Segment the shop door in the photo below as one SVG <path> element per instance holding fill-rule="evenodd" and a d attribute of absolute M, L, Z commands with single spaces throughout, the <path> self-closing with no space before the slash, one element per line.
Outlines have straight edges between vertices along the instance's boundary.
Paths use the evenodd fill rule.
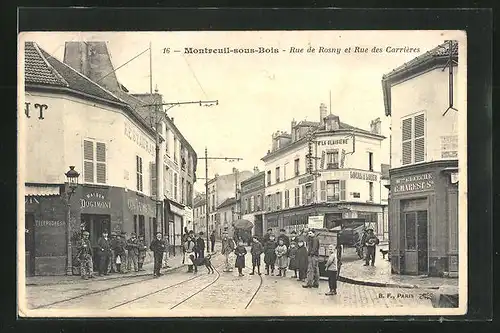
<path fill-rule="evenodd" d="M 428 251 L 427 212 L 425 209 L 420 211 L 415 211 L 403 213 L 403 218 L 405 230 L 405 272 L 408 274 L 428 274 Z"/>
<path fill-rule="evenodd" d="M 26 276 L 33 276 L 35 271 L 35 234 L 34 236 L 35 228 L 35 219 L 33 214 L 25 214 L 25 261 L 26 273 L 25 271 Z"/>
<path fill-rule="evenodd" d="M 257 215 L 255 216 L 255 220 L 254 235 L 255 235 L 259 237 L 263 237 L 263 222 L 262 215 Z"/>
<path fill-rule="evenodd" d="M 98 261 L 97 254 L 97 240 L 101 237 L 104 230 L 110 232 L 110 215 L 81 214 L 81 222 L 85 225 L 85 229 L 90 233 L 89 237 L 91 244 L 93 248 L 93 258 L 94 270 L 97 270 L 97 265 Z"/>

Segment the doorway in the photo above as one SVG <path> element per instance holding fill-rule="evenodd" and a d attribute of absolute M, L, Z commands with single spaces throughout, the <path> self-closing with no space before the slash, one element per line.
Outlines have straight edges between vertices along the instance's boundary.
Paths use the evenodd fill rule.
<path fill-rule="evenodd" d="M 402 214 L 402 219 L 404 234 L 405 256 L 405 271 L 409 274 L 426 275 L 429 273 L 428 260 L 428 211 L 421 206 L 421 204 L 409 203 L 403 208 L 406 208 Z"/>
<path fill-rule="evenodd" d="M 35 274 L 35 219 L 34 214 L 25 214 L 25 265 L 26 273 L 25 271 L 26 276 L 34 276 Z"/>
<path fill-rule="evenodd" d="M 101 237 L 104 230 L 110 232 L 110 215 L 85 214 L 81 214 L 81 223 L 85 226 L 85 230 L 86 230 L 90 233 L 89 238 L 91 245 L 93 249 L 93 259 L 94 271 L 98 270 L 97 269 L 97 252 L 97 240 Z"/>

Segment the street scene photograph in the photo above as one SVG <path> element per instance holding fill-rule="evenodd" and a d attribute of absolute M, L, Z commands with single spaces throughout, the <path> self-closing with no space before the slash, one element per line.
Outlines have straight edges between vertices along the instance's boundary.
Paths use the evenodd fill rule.
<path fill-rule="evenodd" d="M 467 311 L 467 102 L 466 33 L 459 31 L 329 31 L 67 32 L 25 32 L 18 35 L 18 316 L 25 317 L 172 317 L 458 315 Z"/>

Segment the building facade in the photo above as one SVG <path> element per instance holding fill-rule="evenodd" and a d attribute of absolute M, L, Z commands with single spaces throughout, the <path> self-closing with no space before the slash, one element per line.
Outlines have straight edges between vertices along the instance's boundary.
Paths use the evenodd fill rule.
<path fill-rule="evenodd" d="M 223 229 L 223 222 L 221 219 L 221 212 L 219 212 L 217 208 L 225 201 L 230 198 L 235 198 L 239 195 L 240 183 L 253 175 L 252 171 L 240 171 L 233 167 L 233 171 L 231 174 L 221 175 L 216 174 L 214 178 L 208 181 L 208 229 L 209 227 L 208 233 L 211 233 L 215 229 L 217 237 L 220 237 Z M 239 205 L 235 205 L 235 213 L 240 217 Z"/>
<path fill-rule="evenodd" d="M 458 44 L 446 42 L 423 55 L 397 68 L 383 77 L 383 87 L 386 115 L 391 117 L 391 157 L 389 219 L 390 223 L 390 254 L 393 273 L 441 276 L 446 275 L 457 275 L 458 268 L 458 111 L 449 108 L 461 92 L 459 86 L 453 94 L 453 86 L 457 87 Z"/>
<path fill-rule="evenodd" d="M 265 213 L 264 208 L 265 186 L 265 172 L 254 168 L 254 175 L 246 180 L 241 182 L 241 207 L 242 219 L 248 220 L 254 224 L 253 235 L 261 237 L 265 234 L 263 222 Z"/>
<path fill-rule="evenodd" d="M 264 229 L 271 228 L 276 230 L 283 228 L 289 232 L 305 227 L 309 222 L 309 216 L 321 221 L 324 227 L 330 228 L 338 225 L 339 220 L 343 218 L 364 217 L 380 237 L 384 235 L 384 207 L 388 204 L 382 202 L 382 198 L 387 196 L 387 189 L 381 185 L 381 143 L 384 138 L 380 133 L 380 119 L 372 123 L 372 131 L 363 130 L 341 122 L 338 116 L 331 114 L 326 116 L 326 108 L 323 103 L 320 107 L 320 122 L 303 121 L 298 123 L 292 120 L 291 133 L 279 132 L 273 134 L 273 148 L 262 159 L 265 163 L 266 180 L 264 208 L 266 212 L 265 216 Z"/>
<path fill-rule="evenodd" d="M 193 230 L 196 232 L 205 231 L 206 229 L 206 200 L 205 193 L 202 193 L 194 197 L 193 204 L 193 209 L 194 223 Z"/>
<path fill-rule="evenodd" d="M 80 173 L 79 184 L 70 201 L 70 226 L 72 243 L 76 242 L 82 230 L 89 230 L 91 242 L 94 247 L 103 230 L 142 234 L 149 243 L 156 231 L 167 232 L 156 222 L 157 210 L 163 211 L 162 205 L 157 205 L 157 195 L 163 196 L 163 186 L 157 186 L 155 131 L 136 107 L 143 104 L 141 100 L 128 94 L 112 74 L 98 84 L 88 76 L 97 77 L 104 72 L 109 73 L 110 60 L 105 43 L 91 42 L 84 49 L 80 44 L 66 43 L 64 61 L 57 60 L 34 43 L 28 41 L 24 46 L 24 81 L 25 93 L 21 101 L 25 111 L 20 134 L 26 144 L 20 151 L 21 155 L 25 196 L 25 228 L 27 275 L 52 275 L 65 274 L 67 253 L 66 238 L 66 204 L 62 196 L 66 179 L 64 174 L 71 164 Z M 160 134 L 160 149 L 165 149 L 165 138 Z M 103 86 L 105 82 L 113 91 Z"/>

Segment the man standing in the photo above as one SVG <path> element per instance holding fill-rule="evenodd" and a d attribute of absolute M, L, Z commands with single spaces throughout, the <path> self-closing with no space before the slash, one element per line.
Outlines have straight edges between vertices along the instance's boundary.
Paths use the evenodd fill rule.
<path fill-rule="evenodd" d="M 168 234 L 165 234 L 163 238 L 163 240 L 165 244 L 165 249 L 163 257 L 163 262 L 162 267 L 165 268 L 170 268 L 169 264 L 168 266 L 169 252 L 169 239 Z"/>
<path fill-rule="evenodd" d="M 108 275 L 108 268 L 110 259 L 111 251 L 111 246 L 110 241 L 108 237 L 108 231 L 104 230 L 101 237 L 99 238 L 97 243 L 98 249 L 98 275 L 100 276 L 104 275 Z"/>
<path fill-rule="evenodd" d="M 302 286 L 305 288 L 319 288 L 319 262 L 318 264 L 319 256 L 319 247 L 320 245 L 319 240 L 316 236 L 314 230 L 309 230 L 308 235 L 308 240 L 307 244 L 308 250 L 308 261 L 307 280 L 307 284 Z"/>
<path fill-rule="evenodd" d="M 365 243 L 367 251 L 366 258 L 364 266 L 368 266 L 371 260 L 371 266 L 374 266 L 376 249 L 376 245 L 380 244 L 379 243 L 379 240 L 374 233 L 373 229 L 370 228 L 366 230 L 368 232 Z"/>
<path fill-rule="evenodd" d="M 143 235 L 139 235 L 138 240 L 138 271 L 144 271 L 143 266 L 144 261 L 147 253 L 147 246 Z"/>
<path fill-rule="evenodd" d="M 224 230 L 223 235 L 222 244 L 222 248 L 221 252 L 225 257 L 225 267 L 224 272 L 232 272 L 232 266 L 229 261 L 229 257 L 232 252 L 233 252 L 235 248 L 235 244 L 232 238 L 228 237 L 228 232 Z"/>
<path fill-rule="evenodd" d="M 117 272 L 116 267 L 116 256 L 115 252 L 116 244 L 116 236 L 117 236 L 115 232 L 111 232 L 110 243 L 110 252 L 109 267 L 108 269 L 109 273 L 113 273 Z"/>
<path fill-rule="evenodd" d="M 122 232 L 118 242 L 119 251 L 120 255 L 121 267 L 121 273 L 128 273 L 127 265 L 128 261 L 127 238 L 126 240 L 127 233 L 126 232 Z"/>
<path fill-rule="evenodd" d="M 131 237 L 127 242 L 128 256 L 127 267 L 130 272 L 133 263 L 134 272 L 138 272 L 138 263 L 139 247 L 137 238 L 135 233 L 131 233 Z"/>
<path fill-rule="evenodd" d="M 81 278 L 86 279 L 93 278 L 93 262 L 92 258 L 93 256 L 93 252 L 91 244 L 89 238 L 89 231 L 83 231 L 82 238 L 79 243 L 77 248 L 78 250 L 78 257 L 80 261 L 80 266 Z"/>
<path fill-rule="evenodd" d="M 211 248 L 211 253 L 214 253 L 215 245 L 215 238 L 216 240 L 215 230 L 213 230 L 210 236 Z"/>
<path fill-rule="evenodd" d="M 199 236 L 196 241 L 196 247 L 198 254 L 198 258 L 204 258 L 205 244 L 205 242 L 203 238 L 204 233 L 203 232 L 199 232 Z"/>
<path fill-rule="evenodd" d="M 154 259 L 154 269 L 153 267 L 154 272 L 153 273 L 155 278 L 157 278 L 161 276 L 160 270 L 162 265 L 162 262 L 163 254 L 165 250 L 165 244 L 163 240 L 162 241 L 162 236 L 161 232 L 157 232 L 156 234 L 156 238 L 152 241 L 150 245 L 150 249 L 153 253 Z"/>

